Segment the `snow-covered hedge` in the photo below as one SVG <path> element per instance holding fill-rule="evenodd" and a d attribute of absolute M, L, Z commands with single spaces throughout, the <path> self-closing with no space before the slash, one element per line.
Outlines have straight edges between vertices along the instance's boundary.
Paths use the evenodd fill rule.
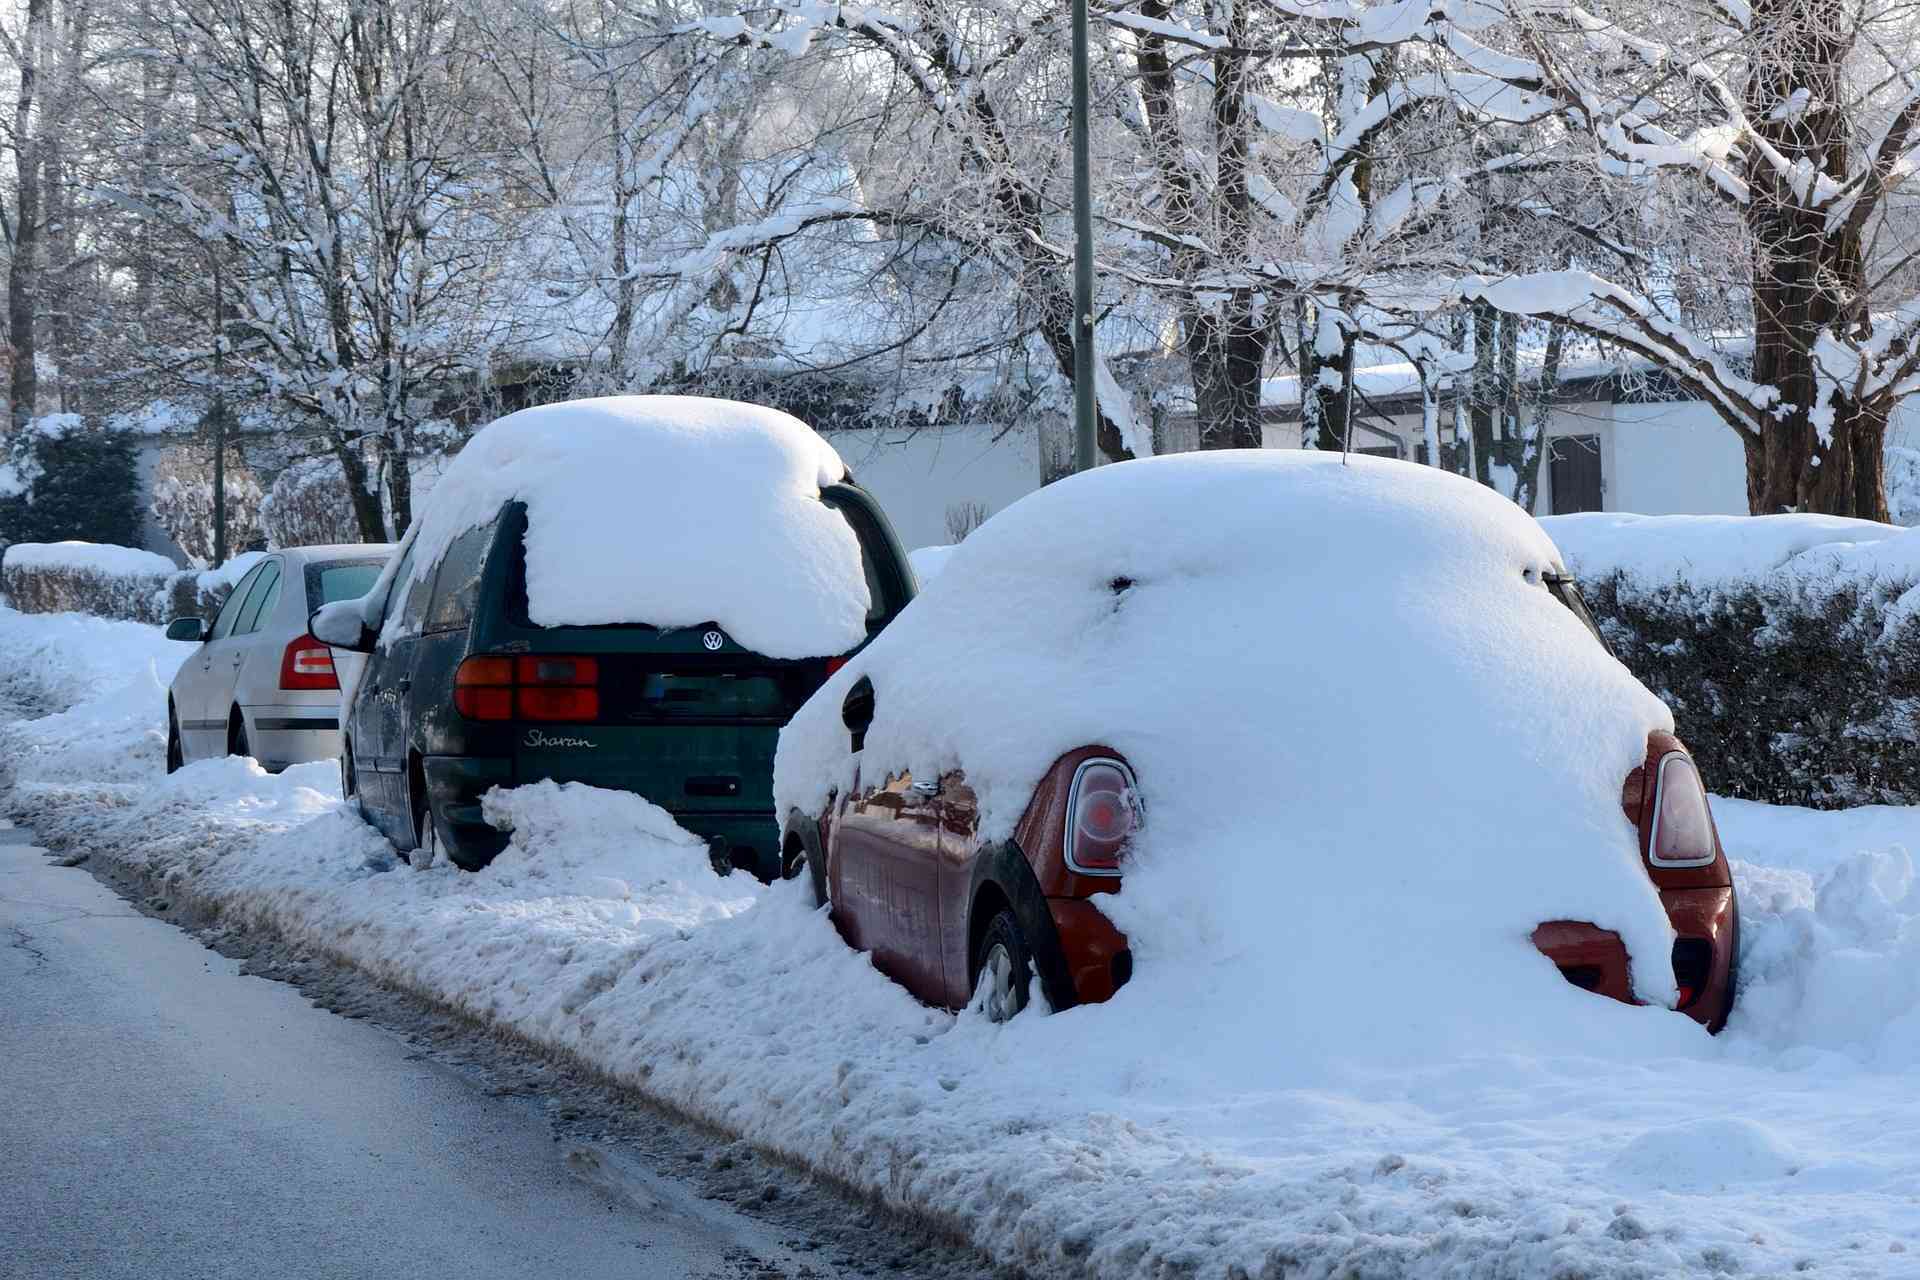
<path fill-rule="evenodd" d="M 1807 515 L 1649 517 L 1596 513 L 1544 519 L 1623 662 L 1670 704 L 1681 736 L 1697 754 L 1710 787 L 1718 794 L 1828 808 L 1871 803 L 1920 804 L 1920 617 L 1920 532 L 1864 521 Z"/>
<path fill-rule="evenodd" d="M 27 613 L 76 613 L 159 625 L 179 616 L 213 617 L 242 574 L 260 557 L 257 552 L 236 557 L 220 569 L 207 571 L 180 570 L 167 557 L 129 547 L 79 542 L 13 544 L 0 553 L 0 593 L 14 609 Z"/>

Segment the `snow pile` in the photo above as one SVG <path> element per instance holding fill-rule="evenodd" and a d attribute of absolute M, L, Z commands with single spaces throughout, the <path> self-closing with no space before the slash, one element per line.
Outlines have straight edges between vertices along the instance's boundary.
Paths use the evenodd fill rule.
<path fill-rule="evenodd" d="M 104 576 L 170 576 L 178 567 L 167 557 L 136 548 L 78 541 L 64 541 L 56 543 L 13 543 L 4 552 L 4 564 L 11 569 L 60 570 L 88 572 Z"/>
<path fill-rule="evenodd" d="M 156 627 L 71 613 L 28 615 L 0 606 L 0 782 L 16 769 L 63 783 L 76 779 L 149 778 L 164 760 L 164 715 L 166 687 L 194 645 L 167 641 Z M 5 720 L 53 709 L 65 709 L 49 717 L 7 726 Z"/>
<path fill-rule="evenodd" d="M 1920 538 L 1897 526 L 1843 517 L 1803 514 L 1752 516 L 1677 515 L 1650 516 L 1616 513 L 1586 513 L 1541 518 L 1540 522 L 1566 556 L 1569 568 L 1580 578 L 1591 580 L 1621 574 L 1643 590 L 1678 583 L 1709 591 L 1722 591 L 1780 580 L 1831 580 L 1840 576 L 1877 580 L 1897 575 L 1910 582 L 1920 578 Z"/>
<path fill-rule="evenodd" d="M 1920 891 L 1911 850 L 1920 848 L 1920 809 L 1871 805 L 1837 815 L 1721 799 L 1715 809 L 1729 856 L 1749 860 L 1735 865 L 1742 886 L 1743 986 L 1733 1025 L 1770 1054 L 1791 1051 L 1783 1060 L 1817 1067 L 1837 1054 L 1889 1070 L 1913 1071 L 1920 1062 Z"/>
<path fill-rule="evenodd" d="M 951 545 L 923 547 L 911 550 L 907 555 L 919 586 L 923 587 L 942 572 L 957 546 Z"/>
<path fill-rule="evenodd" d="M 1869 1054 L 1830 1033 L 1835 987 L 1809 986 L 1810 1002 L 1761 1002 L 1719 1039 L 1635 1061 L 1594 1040 L 1539 1054 L 1426 1052 L 1304 1089 L 1254 1080 L 1347 1028 L 1285 1023 L 1280 1012 L 1240 1010 L 1272 1028 L 1275 1062 L 1217 1061 L 1218 1039 L 1180 1040 L 1177 993 L 1134 983 L 1112 1003 L 996 1024 L 922 1008 L 844 945 L 798 881 L 772 886 L 709 874 L 701 847 L 637 797 L 549 783 L 493 796 L 491 813 L 514 826 L 511 847 L 483 874 L 410 870 L 337 799 L 337 772 L 317 764 L 269 776 L 247 761 L 221 759 L 114 784 L 87 777 L 99 747 L 132 740 L 103 703 L 33 726 L 42 749 L 26 766 L 13 806 L 47 837 L 144 870 L 171 895 L 217 908 L 226 924 L 272 930 L 603 1071 L 659 1101 L 954 1230 L 1036 1278 L 1582 1276 L 1597 1280 L 1795 1273 L 1877 1280 L 1920 1273 L 1920 1089 L 1913 1055 Z M 1781 814 L 1737 804 L 1721 815 L 1731 843 L 1782 868 L 1737 867 L 1749 902 L 1762 899 L 1756 876 L 1812 867 L 1819 913 L 1822 870 L 1920 831 L 1914 811 Z M 1809 933 L 1812 949 L 1765 981 L 1787 989 L 1796 963 L 1845 965 L 1874 915 L 1857 898 L 1824 909 L 1861 924 Z M 0 627 L 0 666 L 64 624 L 35 616 Z M 1748 918 L 1749 960 L 1792 927 L 1760 910 Z M 1291 928 L 1294 885 L 1257 897 Z M 1519 985 L 1510 978 L 1480 998 L 1496 1007 Z M 1157 1034 L 1151 1054 L 1107 1055 Z M 1404 999 L 1370 1015 L 1404 1017 Z"/>
<path fill-rule="evenodd" d="M 784 659 L 843 653 L 865 638 L 869 599 L 858 540 L 845 519 L 818 500 L 822 487 L 843 481 L 847 469 L 829 444 L 798 420 L 772 409 L 699 397 L 625 396 L 546 405 L 513 413 L 486 427 L 450 462 L 421 511 L 414 573 L 428 572 L 460 533 L 493 519 L 503 504 L 516 499 L 528 506 L 527 585 L 531 621 L 546 626 L 644 622 L 665 628 L 716 623 L 746 648 Z"/>
<path fill-rule="evenodd" d="M 1529 1052 L 1578 1043 L 1633 1057 L 1697 1051 L 1705 1033 L 1669 1013 L 1581 999 L 1528 939 L 1544 920 L 1590 920 L 1624 937 L 1643 999 L 1672 1002 L 1671 932 L 1618 803 L 1622 780 L 1644 759 L 1647 734 L 1672 720 L 1541 582 L 1560 558 L 1533 520 L 1483 487 L 1436 470 L 1387 460 L 1281 452 L 1185 455 L 1111 466 L 1064 480 L 1017 502 L 969 536 L 922 598 L 825 685 L 782 734 L 776 765 L 776 805 L 814 813 L 853 780 L 840 704 L 854 681 L 871 678 L 877 707 L 860 766 L 868 780 L 906 770 L 921 778 L 963 767 L 979 799 L 985 840 L 1009 835 L 1042 775 L 1065 751 L 1101 743 L 1134 766 L 1149 819 L 1128 864 L 1125 893 L 1100 904 L 1128 934 L 1137 965 L 1126 1003 L 1164 1015 L 1107 1027 L 1099 1059 L 1159 1076 L 1164 1044 L 1207 1045 L 1205 1078 L 1249 1087 L 1326 1077 L 1430 1053 Z M 1492 798 L 1448 769 L 1388 764 L 1473 759 L 1476 777 L 1527 779 Z M 1291 1028 L 1325 1030 L 1302 1044 Z"/>

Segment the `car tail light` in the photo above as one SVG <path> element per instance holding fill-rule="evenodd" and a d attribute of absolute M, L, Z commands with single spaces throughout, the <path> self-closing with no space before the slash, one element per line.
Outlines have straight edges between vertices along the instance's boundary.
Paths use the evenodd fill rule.
<path fill-rule="evenodd" d="M 455 709 L 468 718 L 486 721 L 511 720 L 513 711 L 513 658 L 476 656 L 464 660 L 456 670 L 454 696 Z"/>
<path fill-rule="evenodd" d="M 596 658 L 586 657 L 523 656 L 516 660 L 517 689 L 515 707 L 518 718 L 545 721 L 591 721 L 599 718 L 598 664 Z"/>
<path fill-rule="evenodd" d="M 1131 837 L 1141 827 L 1143 817 L 1133 775 L 1125 765 L 1112 759 L 1096 759 L 1083 762 L 1075 773 L 1070 791 L 1064 851 L 1069 869 L 1083 874 L 1118 875 L 1120 859 Z"/>
<path fill-rule="evenodd" d="M 1702 867 L 1715 862 L 1716 842 L 1706 793 L 1692 759 L 1683 750 L 1665 754 L 1656 766 L 1652 826 L 1648 844 L 1649 861 L 1658 868 Z"/>
<path fill-rule="evenodd" d="M 849 660 L 847 656 L 835 656 L 827 659 L 825 665 L 826 676 L 830 677 L 846 665 Z"/>
<path fill-rule="evenodd" d="M 283 654 L 279 685 L 282 690 L 337 690 L 339 686 L 330 649 L 312 636 L 304 634 L 289 642 Z"/>
<path fill-rule="evenodd" d="M 500 721 L 515 719 L 580 722 L 598 720 L 600 708 L 598 659 L 587 657 L 532 655 L 514 658 L 486 656 L 467 658 L 455 672 L 454 706 L 463 715 L 476 720 Z"/>

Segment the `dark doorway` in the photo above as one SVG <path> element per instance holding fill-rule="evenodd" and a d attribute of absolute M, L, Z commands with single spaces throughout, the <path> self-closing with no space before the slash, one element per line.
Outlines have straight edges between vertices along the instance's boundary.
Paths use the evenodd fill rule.
<path fill-rule="evenodd" d="M 1595 435 L 1555 437 L 1550 444 L 1551 513 L 1556 515 L 1602 510 L 1603 485 L 1599 436 Z"/>

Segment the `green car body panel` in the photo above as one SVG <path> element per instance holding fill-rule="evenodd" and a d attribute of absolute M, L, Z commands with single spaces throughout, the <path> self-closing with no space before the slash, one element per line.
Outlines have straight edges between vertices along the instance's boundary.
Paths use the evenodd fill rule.
<path fill-rule="evenodd" d="M 419 631 L 377 644 L 345 716 L 349 784 L 366 816 L 403 850 L 418 846 L 425 811 L 430 811 L 441 848 L 462 868 L 482 867 L 505 845 L 505 836 L 483 820 L 480 801 L 488 789 L 551 780 L 636 792 L 714 846 L 716 857 L 769 879 L 781 873 L 780 834 L 772 798 L 772 765 L 779 729 L 831 672 L 832 659 L 777 660 L 743 649 L 716 624 L 663 630 L 644 625 L 540 627 L 527 618 L 524 572 L 525 508 L 512 502 L 493 523 L 457 540 L 413 597 L 388 606 L 417 611 Z M 598 714 L 590 720 L 481 720 L 464 715 L 455 707 L 455 674 L 469 657 L 550 657 L 592 658 L 597 666 Z M 877 634 L 912 598 L 917 587 L 905 553 L 876 501 L 856 485 L 845 483 L 825 487 L 821 500 L 844 513 L 860 541 L 871 596 L 867 637 Z"/>

